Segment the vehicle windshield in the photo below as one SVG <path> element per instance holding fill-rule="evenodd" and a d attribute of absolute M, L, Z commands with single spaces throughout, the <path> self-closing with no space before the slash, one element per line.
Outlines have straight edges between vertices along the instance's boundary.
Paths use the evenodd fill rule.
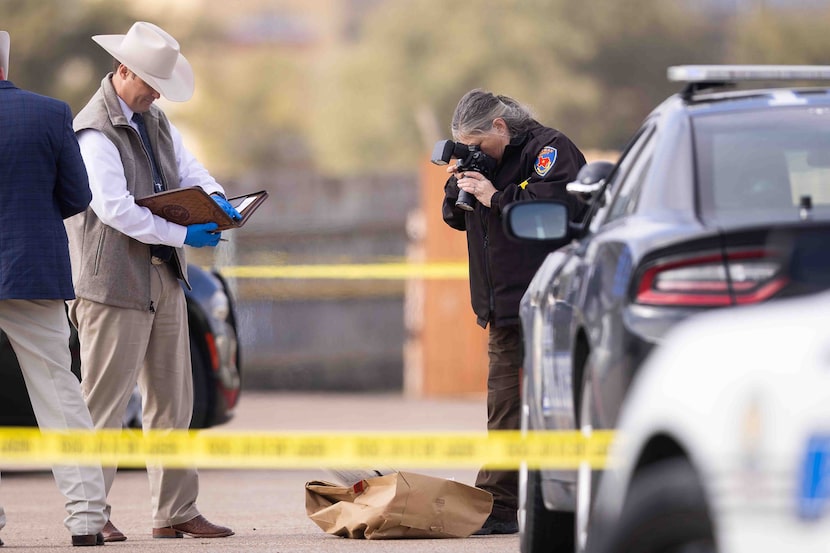
<path fill-rule="evenodd" d="M 701 115 L 693 120 L 701 211 L 704 218 L 725 223 L 780 220 L 796 220 L 801 217 L 802 207 L 809 203 L 811 217 L 830 218 L 830 108 L 810 106 L 772 108 L 736 113 L 720 113 Z"/>

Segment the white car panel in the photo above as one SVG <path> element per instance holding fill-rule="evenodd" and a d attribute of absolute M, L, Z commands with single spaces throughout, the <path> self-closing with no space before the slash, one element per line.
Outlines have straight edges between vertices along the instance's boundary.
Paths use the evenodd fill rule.
<path fill-rule="evenodd" d="M 715 541 L 721 553 L 773 551 L 822 551 L 830 547 L 830 399 L 830 293 L 813 297 L 780 301 L 769 304 L 704 313 L 676 326 L 640 369 L 622 411 L 617 439 L 612 447 L 612 467 L 602 480 L 597 503 L 597 518 L 608 522 L 619 515 L 636 466 L 649 441 L 658 436 L 668 436 L 683 448 L 701 480 L 715 529 Z M 809 442 L 815 438 L 811 463 L 807 462 Z M 817 495 L 812 501 L 805 495 Z"/>

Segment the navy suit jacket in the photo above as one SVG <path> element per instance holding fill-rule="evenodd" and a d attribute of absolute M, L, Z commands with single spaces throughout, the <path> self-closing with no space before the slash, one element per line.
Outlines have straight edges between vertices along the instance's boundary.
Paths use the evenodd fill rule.
<path fill-rule="evenodd" d="M 72 126 L 72 113 L 67 103 L 16 88 L 10 81 L 0 80 L 0 299 L 70 299 L 74 297 L 67 237 L 62 219 L 84 211 L 91 199 L 87 173 Z"/>

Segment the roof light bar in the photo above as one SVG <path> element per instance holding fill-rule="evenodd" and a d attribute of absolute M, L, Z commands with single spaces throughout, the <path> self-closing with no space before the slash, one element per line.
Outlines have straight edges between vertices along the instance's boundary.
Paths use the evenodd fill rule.
<path fill-rule="evenodd" d="M 667 71 L 668 80 L 674 82 L 732 82 L 743 81 L 796 80 L 800 81 L 815 80 L 830 80 L 830 66 L 808 65 L 687 65 L 669 67 Z"/>

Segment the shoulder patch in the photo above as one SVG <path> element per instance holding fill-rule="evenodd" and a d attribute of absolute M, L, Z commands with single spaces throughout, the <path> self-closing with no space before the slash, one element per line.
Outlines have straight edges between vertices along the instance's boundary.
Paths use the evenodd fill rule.
<path fill-rule="evenodd" d="M 539 153 L 534 168 L 537 174 L 543 177 L 551 170 L 555 163 L 557 156 L 557 149 L 550 146 L 545 146 Z"/>

